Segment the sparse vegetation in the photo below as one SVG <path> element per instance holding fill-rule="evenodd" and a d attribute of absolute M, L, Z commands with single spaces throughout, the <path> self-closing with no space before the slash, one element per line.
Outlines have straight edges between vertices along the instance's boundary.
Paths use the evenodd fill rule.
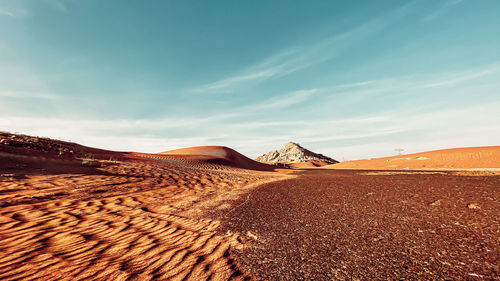
<path fill-rule="evenodd" d="M 85 154 L 84 158 L 81 159 L 82 162 L 81 162 L 83 166 L 94 167 L 99 166 L 99 161 L 95 159 L 95 155 L 91 153 L 86 153 L 88 154 Z"/>

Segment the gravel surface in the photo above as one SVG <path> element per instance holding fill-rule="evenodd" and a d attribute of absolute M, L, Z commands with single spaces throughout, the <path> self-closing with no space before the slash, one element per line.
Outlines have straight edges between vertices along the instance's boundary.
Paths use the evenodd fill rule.
<path fill-rule="evenodd" d="M 500 249 L 499 215 L 500 211 L 500 176 L 466 176 L 449 173 L 431 174 L 414 173 L 389 175 L 356 171 L 327 171 L 311 170 L 303 172 L 298 178 L 264 185 L 234 202 L 232 210 L 214 215 L 222 221 L 223 231 L 240 233 L 249 247 L 242 250 L 232 250 L 240 266 L 244 271 L 258 279 L 273 280 L 455 280 L 498 280 Z"/>

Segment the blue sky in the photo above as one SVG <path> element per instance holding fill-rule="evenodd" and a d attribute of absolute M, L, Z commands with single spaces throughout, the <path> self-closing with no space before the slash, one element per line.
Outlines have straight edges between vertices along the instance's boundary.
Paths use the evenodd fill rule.
<path fill-rule="evenodd" d="M 155 152 L 196 145 L 227 145 L 251 157 L 282 147 L 287 141 L 295 141 L 312 150 L 343 160 L 393 155 L 399 146 L 409 153 L 435 149 L 469 146 L 500 145 L 500 0 L 333 1 L 140 1 L 48 0 L 0 0 L 0 130 L 71 140 L 86 145 L 117 150 Z"/>

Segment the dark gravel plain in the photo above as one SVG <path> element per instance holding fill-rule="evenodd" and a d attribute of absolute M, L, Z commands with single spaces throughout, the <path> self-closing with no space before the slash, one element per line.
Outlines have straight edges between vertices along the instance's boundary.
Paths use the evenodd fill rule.
<path fill-rule="evenodd" d="M 421 174 L 414 172 L 390 175 L 348 170 L 308 170 L 301 173 L 297 178 L 260 186 L 239 200 L 232 202 L 233 210 L 212 214 L 222 221 L 223 231 L 238 232 L 251 247 L 240 250 L 232 250 L 237 257 L 237 262 L 244 272 L 263 280 L 499 280 L 500 234 L 500 176 L 464 176 L 451 172 Z"/>

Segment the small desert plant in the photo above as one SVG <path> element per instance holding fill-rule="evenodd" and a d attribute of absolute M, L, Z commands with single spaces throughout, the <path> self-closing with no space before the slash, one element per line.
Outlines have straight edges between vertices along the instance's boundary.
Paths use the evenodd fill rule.
<path fill-rule="evenodd" d="M 99 166 L 99 164 L 98 160 L 96 160 L 94 155 L 92 153 L 88 153 L 86 154 L 85 154 L 84 158 L 80 159 L 82 160 L 82 165 L 85 166 Z"/>
<path fill-rule="evenodd" d="M 83 159 L 95 160 L 95 158 L 94 154 L 90 153 L 89 153 L 85 154 L 85 155 Z"/>

